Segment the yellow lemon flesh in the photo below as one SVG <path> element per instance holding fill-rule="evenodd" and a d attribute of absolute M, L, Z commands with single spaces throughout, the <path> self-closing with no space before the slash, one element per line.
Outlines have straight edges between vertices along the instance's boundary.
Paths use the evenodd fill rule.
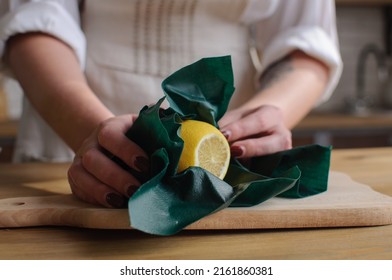
<path fill-rule="evenodd" d="M 205 169 L 221 179 L 223 179 L 228 169 L 230 160 L 230 147 L 224 135 L 215 127 L 209 123 L 193 120 L 187 120 L 182 122 L 179 133 L 184 142 L 184 147 L 180 158 L 177 172 L 181 172 L 192 166 L 197 166 Z"/>

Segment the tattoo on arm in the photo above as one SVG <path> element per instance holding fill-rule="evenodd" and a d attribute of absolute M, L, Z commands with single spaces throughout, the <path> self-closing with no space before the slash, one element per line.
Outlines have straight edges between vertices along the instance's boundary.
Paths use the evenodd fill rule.
<path fill-rule="evenodd" d="M 278 81 L 284 77 L 287 73 L 292 72 L 294 68 L 293 69 L 291 58 L 290 56 L 287 56 L 282 59 L 270 65 L 264 72 L 261 76 L 259 80 L 260 81 L 258 90 L 263 90 L 271 86 Z"/>

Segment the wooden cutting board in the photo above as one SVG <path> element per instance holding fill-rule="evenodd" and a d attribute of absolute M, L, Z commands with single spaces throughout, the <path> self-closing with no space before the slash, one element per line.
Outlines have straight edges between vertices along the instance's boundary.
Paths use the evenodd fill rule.
<path fill-rule="evenodd" d="M 377 192 L 365 185 L 356 182 L 343 173 L 330 172 L 329 187 L 327 192 L 311 197 L 300 199 L 273 198 L 259 205 L 253 207 L 227 208 L 204 218 L 187 227 L 187 229 L 260 229 L 295 228 L 334 227 L 369 226 L 392 224 L 392 197 Z M 107 209 L 84 203 L 69 194 L 67 181 L 65 179 L 39 184 L 27 184 L 23 187 L 28 189 L 29 197 L 15 197 L 0 199 L 0 228 L 6 228 L 41 226 L 66 226 L 103 229 L 131 229 L 127 209 Z M 58 190 L 59 194 L 51 195 L 42 195 L 43 190 Z"/>

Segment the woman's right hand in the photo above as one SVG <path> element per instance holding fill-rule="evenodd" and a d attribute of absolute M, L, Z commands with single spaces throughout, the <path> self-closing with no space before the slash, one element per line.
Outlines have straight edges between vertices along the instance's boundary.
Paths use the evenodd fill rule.
<path fill-rule="evenodd" d="M 126 131 L 130 128 L 137 117 L 136 115 L 125 115 L 111 118 L 101 123 L 98 127 L 83 143 L 76 153 L 73 162 L 68 171 L 68 180 L 74 195 L 87 202 L 113 208 L 125 207 L 128 199 L 139 188 L 141 183 L 132 174 L 125 170 L 113 161 L 112 158 L 116 157 L 120 159 L 128 166 L 137 172 L 143 173 L 147 173 L 149 166 L 149 160 L 147 155 L 140 147 L 125 136 Z"/>

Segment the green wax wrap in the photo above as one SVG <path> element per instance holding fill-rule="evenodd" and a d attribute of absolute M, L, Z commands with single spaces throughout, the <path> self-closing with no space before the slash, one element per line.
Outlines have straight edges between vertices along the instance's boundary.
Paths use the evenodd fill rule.
<path fill-rule="evenodd" d="M 253 158 L 249 168 L 245 168 L 237 160 L 232 159 L 226 176 L 223 181 L 200 167 L 192 167 L 177 175 L 176 171 L 183 146 L 183 140 L 177 135 L 183 119 L 195 119 L 207 122 L 217 126 L 217 122 L 224 115 L 234 90 L 232 69 L 230 56 L 202 59 L 176 72 L 163 81 L 162 86 L 170 106 L 167 110 L 159 108 L 165 97 L 152 106 L 145 106 L 136 121 L 126 134 L 128 138 L 135 142 L 149 154 L 151 164 L 149 177 L 129 200 L 128 206 L 131 224 L 133 228 L 152 234 L 163 235 L 175 234 L 188 225 L 210 214 L 230 206 L 243 207 L 253 206 L 278 195 L 291 198 L 299 198 L 320 193 L 327 189 L 330 154 L 330 148 L 313 145 L 296 148 L 271 155 Z"/>

